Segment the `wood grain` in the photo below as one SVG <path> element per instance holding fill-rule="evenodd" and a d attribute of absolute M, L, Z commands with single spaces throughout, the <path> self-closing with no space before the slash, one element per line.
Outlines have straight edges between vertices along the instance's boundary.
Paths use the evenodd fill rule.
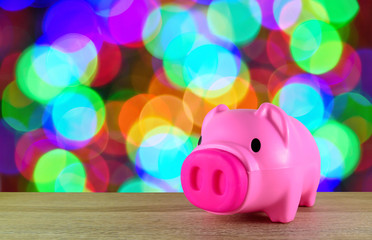
<path fill-rule="evenodd" d="M 316 205 L 311 208 L 300 208 L 294 221 L 287 224 L 271 223 L 266 215 L 262 213 L 240 214 L 226 216 L 210 214 L 191 205 L 186 199 L 182 193 L 0 193 L 0 239 L 154 239 L 229 239 L 234 238 L 255 239 L 259 238 L 268 239 L 372 239 L 372 193 L 318 193 Z"/>

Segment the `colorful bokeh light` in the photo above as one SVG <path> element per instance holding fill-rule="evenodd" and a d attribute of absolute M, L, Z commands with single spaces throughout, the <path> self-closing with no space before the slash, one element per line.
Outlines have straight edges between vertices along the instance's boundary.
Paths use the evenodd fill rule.
<path fill-rule="evenodd" d="M 318 191 L 338 191 L 369 190 L 372 170 L 372 36 L 369 26 L 372 21 L 371 5 L 353 0 L 197 0 L 179 1 L 157 0 L 24 0 L 0 1 L 0 89 L 1 93 L 0 148 L 2 156 L 0 163 L 0 191 L 82 192 L 181 192 L 180 170 L 184 160 L 197 144 L 205 115 L 218 104 L 225 104 L 231 109 L 248 108 L 257 109 L 263 102 L 272 102 L 305 125 L 314 136 L 321 156 L 321 178 Z"/>
<path fill-rule="evenodd" d="M 310 73 L 317 74 L 322 74 L 329 71 L 335 67 L 339 60 L 342 53 L 342 43 L 338 33 L 332 26 L 324 22 L 317 20 L 311 20 L 298 25 L 292 35 L 290 45 L 292 55 L 296 63 L 304 70 Z"/>
<path fill-rule="evenodd" d="M 343 179 L 351 175 L 358 165 L 360 156 L 360 144 L 356 135 L 351 129 L 344 125 L 335 121 L 331 120 L 321 127 L 314 132 L 313 135 L 317 140 L 318 145 L 319 144 L 326 141 L 329 148 L 337 149 L 337 151 L 333 151 L 332 154 L 323 155 L 322 162 L 322 166 L 327 166 L 322 168 L 322 172 L 325 173 L 325 177 L 330 176 L 330 178 L 341 178 Z M 321 151 L 322 154 L 324 151 Z"/>
<path fill-rule="evenodd" d="M 38 161 L 35 167 L 33 178 L 35 182 L 36 186 L 39 191 L 46 192 L 82 192 L 84 189 L 86 179 L 86 175 L 85 170 L 82 164 L 78 158 L 74 155 L 66 150 L 60 149 L 55 149 L 44 154 Z"/>
<path fill-rule="evenodd" d="M 99 95 L 89 88 L 85 87 L 68 88 L 51 102 L 51 117 L 57 132 L 65 138 L 76 141 L 85 141 L 91 138 L 97 134 L 103 125 L 105 118 L 105 111 L 104 104 Z"/>
<path fill-rule="evenodd" d="M 322 99 L 319 93 L 315 89 L 308 85 L 304 84 L 293 83 L 285 86 L 279 91 L 277 95 L 273 100 L 273 102 L 283 109 L 287 114 L 295 118 L 303 123 L 309 130 L 313 130 L 318 128 L 322 124 L 323 120 L 324 112 L 324 107 Z"/>
<path fill-rule="evenodd" d="M 233 42 L 238 45 L 243 45 L 253 40 L 257 35 L 261 28 L 262 16 L 260 6 L 256 0 L 233 0 L 229 1 L 221 0 L 216 0 L 211 3 L 208 9 L 207 17 L 208 23 L 212 33 L 213 33 L 220 38 Z"/>
<path fill-rule="evenodd" d="M 350 22 L 355 16 L 359 10 L 359 5 L 357 0 L 310 0 L 310 4 L 315 13 L 322 19 L 338 27 L 342 26 Z"/>

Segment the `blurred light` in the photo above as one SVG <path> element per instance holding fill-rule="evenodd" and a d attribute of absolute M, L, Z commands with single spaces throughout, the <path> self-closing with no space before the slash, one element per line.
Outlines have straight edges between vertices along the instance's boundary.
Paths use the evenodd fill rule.
<path fill-rule="evenodd" d="M 201 96 L 195 94 L 193 90 L 187 88 L 184 92 L 183 98 L 183 102 L 188 105 L 190 109 L 193 116 L 194 124 L 195 125 L 199 127 L 201 127 L 205 116 L 209 111 L 213 109 L 216 105 L 213 104 L 209 102 Z"/>
<path fill-rule="evenodd" d="M 64 88 L 81 84 L 89 84 L 94 76 L 97 65 L 96 50 L 93 43 L 89 39 L 84 36 L 76 34 L 68 34 L 56 40 L 51 47 L 44 45 L 34 45 L 25 50 L 20 57 L 16 69 L 16 76 L 18 85 L 21 91 L 28 97 L 43 104 L 47 103 L 63 91 Z"/>
<path fill-rule="evenodd" d="M 151 186 L 150 186 L 143 181 L 140 178 L 136 177 L 135 177 L 128 180 L 121 185 L 118 191 L 119 192 L 136 192 L 134 193 L 143 192 L 162 192 L 162 190 L 158 188 Z"/>
<path fill-rule="evenodd" d="M 330 192 L 335 191 L 335 188 L 340 185 L 341 181 L 340 179 L 331 179 L 325 178 L 320 181 L 317 191 L 320 192 Z"/>
<path fill-rule="evenodd" d="M 93 87 L 98 87 L 106 85 L 112 81 L 118 74 L 122 66 L 122 55 L 120 49 L 117 45 L 107 43 L 103 43 L 102 47 L 97 57 L 99 59 L 97 69 L 97 73 L 91 85 Z"/>
<path fill-rule="evenodd" d="M 366 48 L 357 50 L 357 52 L 360 58 L 361 62 L 361 76 L 360 80 L 361 86 L 364 92 L 368 94 L 371 98 L 372 96 L 372 81 L 370 80 L 372 75 L 372 68 L 370 67 L 372 63 L 372 50 L 370 49 L 364 49 Z"/>
<path fill-rule="evenodd" d="M 109 17 L 116 16 L 123 13 L 124 12 L 130 7 L 134 0 L 87 0 L 93 7 L 96 13 L 97 14 L 104 17 Z"/>
<path fill-rule="evenodd" d="M 46 114 L 51 114 L 52 120 L 57 132 L 65 138 L 76 141 L 84 141 L 90 139 L 96 135 L 102 127 L 105 119 L 105 111 L 104 104 L 101 98 L 97 93 L 90 89 L 85 87 L 68 88 L 64 91 L 50 103 L 52 109 L 50 113 L 46 111 Z"/>
<path fill-rule="evenodd" d="M 83 163 L 86 173 L 86 178 L 87 176 L 86 182 L 87 180 L 86 185 L 89 190 L 93 192 L 103 192 L 107 191 L 108 185 L 109 185 L 110 175 L 109 169 L 105 160 L 102 156 L 99 155 L 95 157 L 90 157 L 88 161 Z"/>
<path fill-rule="evenodd" d="M 248 45 L 246 46 L 242 49 L 245 55 L 250 59 L 254 59 L 255 63 L 256 61 L 258 66 L 258 64 L 264 65 L 268 65 L 271 64 L 268 57 L 267 46 L 267 40 L 266 40 L 262 38 L 256 38 L 255 40 Z"/>
<path fill-rule="evenodd" d="M 199 4 L 205 5 L 209 5 L 213 0 L 192 0 L 195 2 Z"/>
<path fill-rule="evenodd" d="M 19 174 L 19 171 L 14 160 L 15 158 L 15 147 L 16 139 L 13 132 L 8 128 L 7 128 L 5 123 L 1 119 L 0 124 L 0 151 L 2 155 L 0 163 L 0 173 L 2 174 L 13 175 Z"/>
<path fill-rule="evenodd" d="M 173 95 L 178 97 L 182 97 L 183 93 L 183 91 L 180 86 L 175 85 L 167 76 L 165 72 L 164 68 L 161 68 L 156 71 L 151 79 L 148 89 L 148 93 L 156 95 L 166 94 L 169 95 Z M 165 65 L 165 60 L 164 63 Z"/>
<path fill-rule="evenodd" d="M 365 172 L 369 170 L 372 170 L 372 161 L 370 161 L 370 160 L 372 156 L 372 138 L 369 138 L 368 140 L 364 142 L 361 146 L 361 160 L 356 170 L 356 172 Z"/>
<path fill-rule="evenodd" d="M 300 0 L 275 0 L 272 9 L 274 13 L 275 20 L 280 29 L 284 30 L 294 25 L 297 21 L 302 9 L 302 1 Z"/>
<path fill-rule="evenodd" d="M 231 87 L 240 70 L 240 59 L 229 51 L 221 46 L 213 44 L 205 44 L 194 49 L 186 56 L 183 68 L 183 75 L 186 86 L 193 82 L 193 89 L 197 95 L 198 90 L 220 90 L 224 88 L 228 88 L 225 91 Z M 218 81 L 223 78 L 225 81 Z M 220 84 L 215 84 L 217 80 Z"/>
<path fill-rule="evenodd" d="M 93 9 L 90 4 L 85 1 L 81 0 L 62 0 L 57 2 L 49 8 L 44 17 L 43 22 L 43 31 L 46 37 L 47 43 L 51 44 L 57 39 L 62 36 L 71 33 L 83 35 L 90 39 L 94 43 L 95 47 L 99 50 L 102 44 L 102 37 L 99 32 L 97 18 L 95 13 Z"/>
<path fill-rule="evenodd" d="M 314 130 L 321 126 L 323 121 L 324 113 L 324 105 L 321 97 L 318 91 L 310 86 L 305 84 L 293 83 L 294 84 L 289 84 L 283 87 L 274 98 L 273 103 L 278 105 L 280 107 L 289 115 L 295 118 L 305 125 L 309 130 Z"/>
<path fill-rule="evenodd" d="M 150 94 L 138 94 L 127 100 L 123 105 L 120 111 L 118 121 L 120 129 L 125 139 L 126 138 L 127 138 L 130 130 L 137 120 L 138 120 L 141 113 L 142 108 L 146 105 L 146 103 L 155 97 L 154 95 Z"/>
<path fill-rule="evenodd" d="M 116 191 L 118 187 L 126 181 L 131 178 L 135 176 L 134 171 L 132 171 L 128 164 L 123 164 L 123 161 L 120 159 L 117 160 L 108 158 L 106 159 L 105 159 L 109 172 L 110 175 L 108 188 L 109 192 L 114 187 L 115 191 Z"/>
<path fill-rule="evenodd" d="M 19 89 L 16 82 L 12 82 L 4 89 L 1 104 L 1 109 L 2 117 L 6 123 L 14 129 L 18 131 L 25 132 L 34 130 L 42 126 L 43 121 L 42 117 L 44 109 L 42 105 L 27 98 Z"/>
<path fill-rule="evenodd" d="M 84 189 L 85 184 L 86 180 L 86 174 L 84 168 L 81 163 L 75 163 L 67 166 L 60 172 L 56 180 L 55 185 L 55 192 L 82 192 Z"/>
<path fill-rule="evenodd" d="M 134 121 L 129 130 L 121 128 L 124 135 L 127 131 L 126 140 L 126 147 L 130 160 L 134 162 L 136 158 L 137 150 L 140 147 L 144 140 L 146 135 L 150 132 L 159 127 L 163 127 L 162 131 L 168 130 L 168 134 L 173 134 L 172 130 L 176 127 L 182 130 L 186 134 L 190 134 L 193 126 L 193 121 L 192 114 L 188 106 L 180 99 L 176 97 L 168 95 L 162 95 L 149 99 L 144 98 L 145 102 L 138 104 L 144 104 L 140 113 L 133 112 L 132 119 L 123 119 L 123 122 L 130 120 L 130 121 Z M 127 101 L 129 103 L 124 104 L 121 112 L 119 118 L 124 117 L 124 113 L 130 111 L 131 105 L 129 104 L 132 99 Z M 142 101 L 140 97 L 134 99 Z M 125 116 L 131 116 L 131 115 L 125 114 Z"/>
<path fill-rule="evenodd" d="M 292 55 L 295 61 L 301 68 L 310 73 L 317 74 L 322 74 L 334 68 L 340 59 L 342 52 L 342 45 L 341 40 L 336 30 L 330 25 L 324 22 L 315 20 L 309 20 L 297 26 L 291 37 L 290 47 Z"/>
<path fill-rule="evenodd" d="M 33 180 L 33 174 L 35 166 L 38 160 L 43 154 L 56 148 L 56 146 L 49 141 L 46 136 L 43 129 L 38 129 L 33 131 L 27 132 L 22 135 L 17 142 L 15 153 L 14 158 L 15 156 L 15 162 L 17 167 L 19 171 L 25 179 L 29 180 Z"/>
<path fill-rule="evenodd" d="M 23 9 L 26 8 L 32 4 L 35 0 L 0 0 L 0 7 L 4 9 L 4 10 L 11 11 L 18 11 Z"/>
<path fill-rule="evenodd" d="M 153 191 L 182 192 L 179 173 L 184 159 L 196 146 L 204 118 L 208 112 L 219 104 L 225 104 L 231 109 L 256 109 L 264 102 L 272 102 L 303 123 L 315 137 L 321 157 L 321 180 L 317 191 L 367 190 L 371 173 L 372 99 L 372 51 L 370 46 L 368 5 L 361 9 L 357 0 L 190 0 L 186 1 L 156 0 L 24 0 L 6 1 L 0 0 L 0 80 L 1 104 L 0 139 L 3 154 L 0 171 L 8 184 L 5 190 L 102 192 L 107 191 L 132 192 Z"/>
<path fill-rule="evenodd" d="M 97 51 L 92 41 L 84 35 L 76 34 L 68 34 L 59 38 L 54 42 L 53 42 L 46 58 L 46 66 L 42 65 L 40 70 L 38 69 L 39 65 L 35 66 L 39 76 L 43 77 L 43 80 L 52 85 L 62 87 L 75 85 L 79 82 L 88 86 L 94 77 L 97 67 Z M 43 72 L 47 73 L 44 78 Z"/>
<path fill-rule="evenodd" d="M 140 165 L 136 165 L 136 172 L 140 179 L 150 186 L 153 186 L 160 189 L 165 192 L 182 192 L 182 188 L 180 180 L 180 176 L 172 178 L 166 179 L 160 179 L 152 176 L 145 171 L 138 166 Z"/>
<path fill-rule="evenodd" d="M 322 99 L 323 104 L 324 108 L 323 120 L 322 124 L 330 118 L 331 116 L 334 105 L 334 98 L 332 94 L 332 92 L 329 86 L 326 81 L 319 77 L 319 76 L 306 73 L 296 75 L 288 79 L 285 83 L 285 85 L 287 85 L 295 83 L 304 84 L 309 86 L 316 90 Z"/>
<path fill-rule="evenodd" d="M 293 76 L 297 76 L 304 73 L 303 70 L 298 67 L 297 64 L 293 63 L 288 63 L 290 64 L 284 64 L 283 66 L 279 67 L 273 71 L 269 78 L 267 82 L 256 78 L 256 81 L 258 81 L 265 85 L 266 85 L 268 96 L 271 102 L 278 92 L 285 84 L 288 79 L 289 79 Z"/>
<path fill-rule="evenodd" d="M 315 138 L 320 153 L 321 161 L 321 182 L 324 178 L 341 179 L 342 179 L 343 175 L 343 168 L 344 166 L 342 154 L 341 154 L 339 149 L 331 142 L 326 139 L 320 138 Z"/>
<path fill-rule="evenodd" d="M 342 93 L 348 92 L 352 90 L 356 87 L 359 82 L 361 74 L 362 69 L 362 65 L 361 60 L 357 52 L 348 44 L 344 43 L 343 46 L 343 51 L 340 60 L 336 66 L 332 70 L 321 75 L 322 79 L 324 79 L 329 85 L 334 95 L 338 95 Z"/>
<path fill-rule="evenodd" d="M 334 108 L 332 114 L 338 121 L 343 123 L 349 127 L 355 132 L 358 137 L 359 141 L 362 143 L 369 139 L 372 133 L 372 105 L 370 101 L 366 98 L 360 94 L 352 92 L 347 93 L 335 97 L 334 102 Z"/>
<path fill-rule="evenodd" d="M 286 65 L 293 61 L 292 57 L 291 56 L 289 48 L 289 44 L 290 38 L 285 33 L 278 31 L 271 31 L 268 37 L 267 42 L 266 49 L 268 58 L 272 66 L 276 68 L 278 68 Z"/>
<path fill-rule="evenodd" d="M 146 49 L 154 56 L 160 59 L 164 58 L 164 53 L 171 42 L 177 37 L 183 34 L 190 33 L 197 33 L 197 27 L 195 22 L 191 14 L 183 7 L 179 5 L 173 5 L 169 4 L 157 8 L 150 13 L 146 20 L 146 23 L 143 30 L 142 35 L 143 40 L 145 44 Z M 181 56 L 185 49 L 181 49 Z M 187 49 L 187 45 L 183 47 Z M 186 41 L 188 41 L 187 37 Z"/>
<path fill-rule="evenodd" d="M 54 86 L 43 80 L 37 73 L 34 65 L 37 64 L 46 65 L 46 61 L 48 52 L 50 48 L 47 46 L 40 46 L 34 45 L 25 50 L 20 57 L 16 67 L 16 79 L 20 90 L 29 98 L 39 102 L 45 104 L 58 95 L 62 91 L 64 87 Z"/>
<path fill-rule="evenodd" d="M 142 31 L 145 25 L 146 19 L 149 14 L 156 6 L 153 1 L 139 0 L 134 1 L 130 0 L 131 1 L 120 1 L 121 5 L 117 8 L 121 10 L 119 12 L 116 8 L 111 10 L 110 14 L 115 14 L 109 17 L 108 22 L 108 27 L 111 34 L 113 38 L 117 43 L 128 46 L 133 47 L 138 47 L 143 46 L 142 39 Z M 125 6 L 129 6 L 126 10 L 119 14 L 116 13 L 120 12 Z"/>
<path fill-rule="evenodd" d="M 154 129 L 145 136 L 138 150 L 136 160 L 136 167 L 142 169 L 152 176 L 161 179 L 169 179 L 181 176 L 180 175 L 182 163 L 187 156 L 193 149 L 193 147 L 189 140 L 187 135 L 179 128 L 168 126 L 161 126 Z"/>
<path fill-rule="evenodd" d="M 43 192 L 81 192 L 83 191 L 86 179 L 86 174 L 83 166 L 78 158 L 74 155 L 69 152 L 62 149 L 55 149 L 44 154 L 38 161 L 35 167 L 33 177 L 38 191 Z"/>
<path fill-rule="evenodd" d="M 171 125 L 180 129 L 186 134 L 190 134 L 192 130 L 193 124 L 193 119 L 192 114 L 189 107 L 180 99 L 176 97 L 169 95 L 160 95 L 148 101 L 143 107 L 139 117 L 140 123 L 139 121 L 141 131 L 146 135 L 146 134 L 159 126 L 157 121 L 152 122 L 148 121 L 142 121 L 148 118 L 154 118 L 160 119 L 168 123 L 167 125 Z M 172 132 L 173 127 L 168 129 Z"/>
<path fill-rule="evenodd" d="M 172 83 L 181 88 L 185 88 L 188 84 L 187 80 L 184 76 L 185 68 L 185 59 L 188 55 L 193 47 L 197 37 L 199 37 L 194 33 L 183 33 L 174 38 L 169 44 L 165 50 L 164 54 L 163 63 L 164 69 L 167 76 Z"/>
<path fill-rule="evenodd" d="M 207 17 L 209 26 L 212 32 L 217 36 L 223 39 L 233 42 L 238 45 L 243 45 L 253 40 L 261 29 L 262 15 L 260 7 L 256 0 L 249 0 L 245 1 L 241 0 L 233 0 L 229 1 L 223 0 L 216 0 L 211 3 L 208 9 Z"/>
<path fill-rule="evenodd" d="M 359 11 L 359 3 L 355 0 L 309 0 L 310 5 L 315 13 L 318 13 L 319 19 L 324 21 L 328 21 L 332 24 L 338 27 L 342 26 L 346 24 L 352 20 Z M 319 11 L 319 8 L 325 9 L 323 11 Z M 320 15 L 319 12 L 324 13 Z"/>
<path fill-rule="evenodd" d="M 32 3 L 32 7 L 39 8 L 43 8 L 48 7 L 52 5 L 59 0 L 34 0 L 33 5 Z"/>
<path fill-rule="evenodd" d="M 5 88 L 6 87 L 12 82 L 15 80 L 15 67 L 20 55 L 19 51 L 14 53 L 10 54 L 4 58 L 2 60 L 0 68 L 0 91 L 3 92 Z"/>
<path fill-rule="evenodd" d="M 251 106 L 255 106 L 257 101 L 255 97 L 254 90 L 250 86 L 250 76 L 249 71 L 246 65 L 243 62 L 238 77 L 223 77 L 212 82 L 212 85 L 205 89 L 199 86 L 200 82 L 197 78 L 188 85 L 187 90 L 191 91 L 195 94 L 202 98 L 209 103 L 216 106 L 221 103 L 225 103 L 228 107 L 233 109 L 237 107 L 239 103 L 243 102 L 243 100 L 249 96 L 250 104 Z"/>
<path fill-rule="evenodd" d="M 332 120 L 330 120 L 325 124 L 314 132 L 313 135 L 316 138 L 318 143 L 324 143 L 323 139 L 324 140 L 329 141 L 328 145 L 333 144 L 338 150 L 341 155 L 342 161 L 339 161 L 339 157 L 333 155 L 332 158 L 327 160 L 329 165 L 327 173 L 332 176 L 337 176 L 342 178 L 342 179 L 346 178 L 352 174 L 358 165 L 360 158 L 360 147 L 358 138 L 352 130 L 346 126 L 342 124 Z M 333 151 L 332 154 L 338 154 Z M 324 148 L 322 148 L 322 149 L 324 153 Z M 323 167 L 324 165 L 327 163 L 323 163 Z"/>
<path fill-rule="evenodd" d="M 134 163 L 136 160 L 137 151 L 145 137 L 146 134 L 150 131 L 158 127 L 163 126 L 167 126 L 170 133 L 171 131 L 170 122 L 164 119 L 156 117 L 148 117 L 141 120 L 137 120 L 131 127 L 126 138 L 126 151 L 130 160 Z"/>

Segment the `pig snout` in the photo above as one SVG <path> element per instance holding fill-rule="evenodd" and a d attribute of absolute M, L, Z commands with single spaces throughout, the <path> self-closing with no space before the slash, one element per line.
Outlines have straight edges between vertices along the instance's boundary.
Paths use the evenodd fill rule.
<path fill-rule="evenodd" d="M 243 203 L 247 194 L 248 182 L 248 177 L 247 170 L 239 159 L 234 155 L 226 151 L 218 149 L 203 149 L 192 153 L 185 159 L 181 171 L 181 182 L 183 189 L 185 195 L 190 202 L 196 206 L 205 210 L 218 213 L 224 213 L 231 212 L 238 209 Z"/>

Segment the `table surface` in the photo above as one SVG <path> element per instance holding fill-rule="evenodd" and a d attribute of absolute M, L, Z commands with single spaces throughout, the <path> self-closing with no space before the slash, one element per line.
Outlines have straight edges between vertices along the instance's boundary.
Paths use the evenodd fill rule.
<path fill-rule="evenodd" d="M 269 239 L 299 239 L 320 238 L 324 239 L 335 238 L 353 239 L 357 238 L 372 239 L 372 193 L 318 193 L 316 205 L 310 208 L 300 207 L 294 221 L 286 224 L 278 223 L 272 223 L 264 213 L 252 213 L 229 215 L 216 215 L 200 210 L 189 203 L 182 193 L 0 193 L 0 239 L 77 239 L 81 238 L 92 239 L 225 239 L 235 238 L 254 239 L 260 238 Z"/>

